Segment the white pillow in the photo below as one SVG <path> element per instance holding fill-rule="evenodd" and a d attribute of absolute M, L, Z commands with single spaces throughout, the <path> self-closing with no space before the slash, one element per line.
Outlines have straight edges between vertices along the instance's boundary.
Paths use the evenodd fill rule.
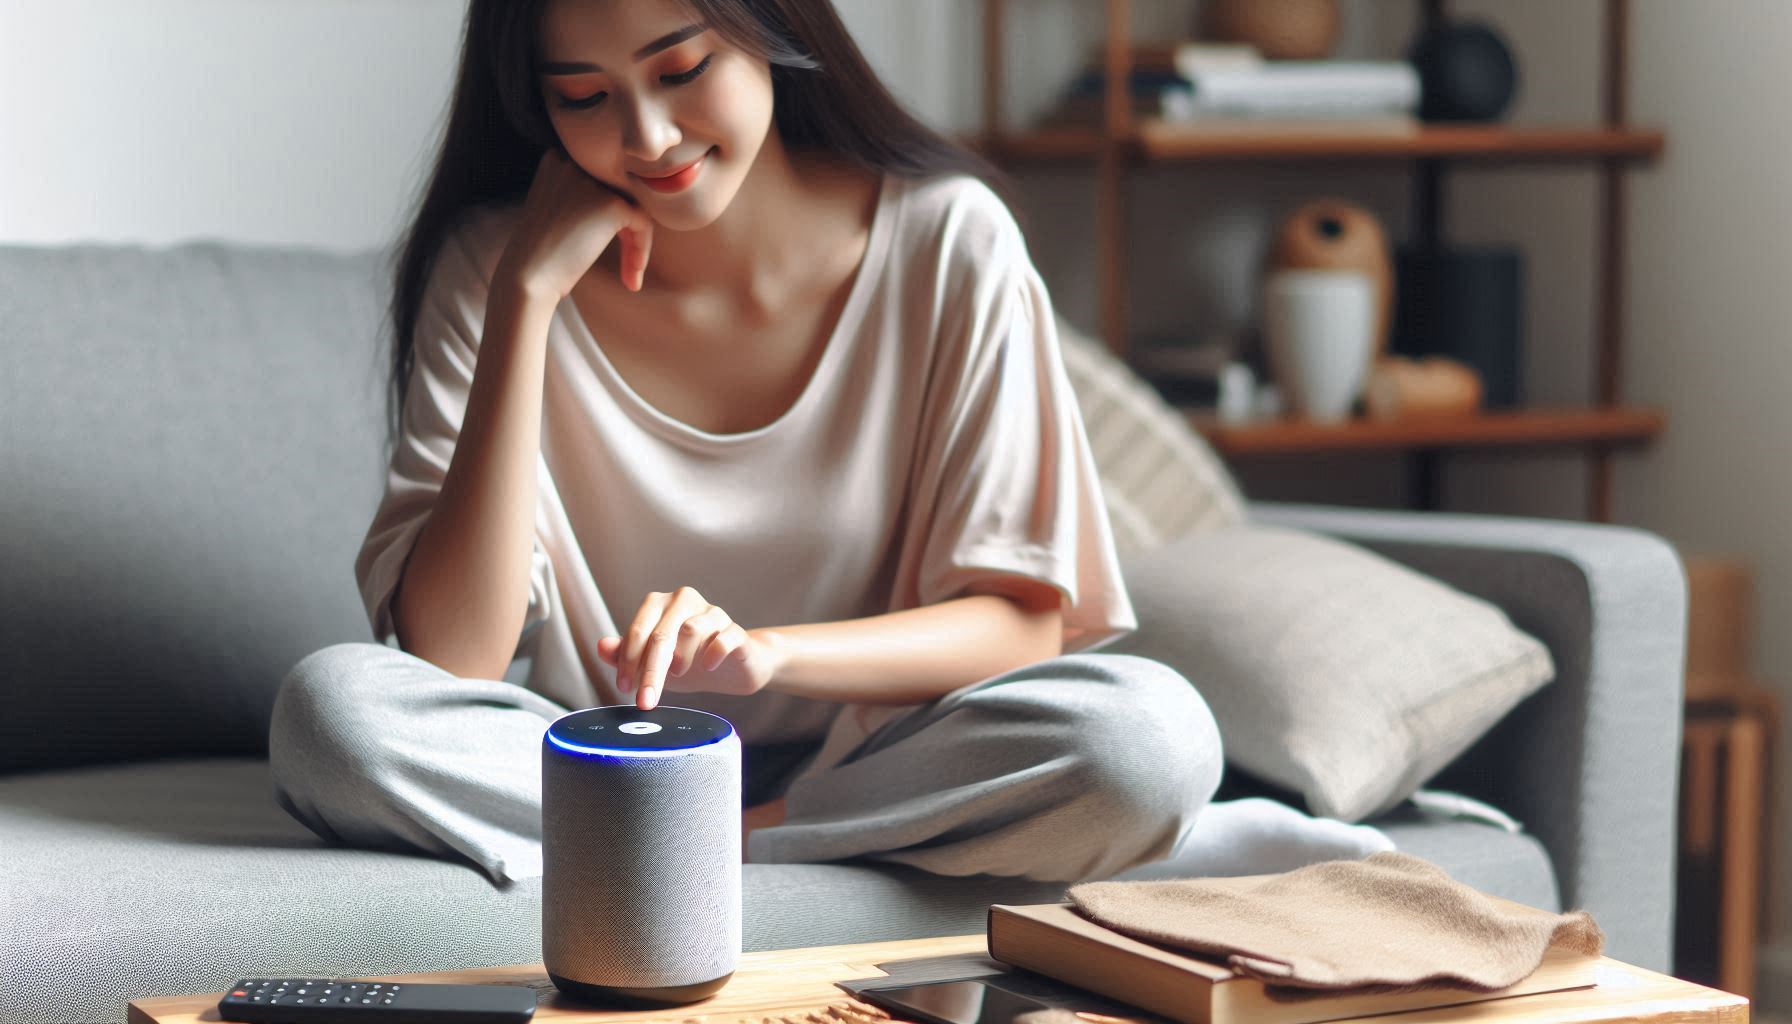
<path fill-rule="evenodd" d="M 1123 557 L 1123 572 L 1141 627 L 1105 648 L 1105 652 L 1141 654 L 1175 667 L 1197 688 L 1216 717 L 1228 763 L 1305 797 L 1310 813 L 1356 823 L 1398 805 L 1472 744 L 1517 704 L 1553 678 L 1555 669 L 1546 646 L 1516 628 L 1499 608 L 1356 545 L 1305 531 L 1271 526 L 1239 525 L 1183 538 L 1164 547 Z"/>

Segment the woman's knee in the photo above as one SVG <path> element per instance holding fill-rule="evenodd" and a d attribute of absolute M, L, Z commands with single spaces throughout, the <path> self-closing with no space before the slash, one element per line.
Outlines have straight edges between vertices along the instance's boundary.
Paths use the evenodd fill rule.
<path fill-rule="evenodd" d="M 1223 767 L 1223 751 L 1216 720 L 1194 686 L 1178 672 L 1159 661 L 1132 655 L 1091 653 L 1060 657 L 1056 677 L 1081 683 L 1075 698 L 1067 702 L 1074 713 L 1064 721 L 1061 739 L 1065 752 L 1078 767 L 1079 780 L 1087 795 L 1109 805 L 1111 812 L 1129 811 L 1144 824 L 1161 824 L 1167 815 L 1177 816 L 1199 810 L 1217 790 Z"/>
<path fill-rule="evenodd" d="M 379 722 L 385 713 L 385 704 L 397 697 L 394 675 L 428 665 L 395 648 L 369 643 L 343 643 L 321 649 L 300 660 L 283 678 L 278 689 L 269 728 L 269 755 L 276 778 L 282 780 L 311 775 L 309 771 L 293 771 L 307 764 L 359 764 L 378 750 Z"/>

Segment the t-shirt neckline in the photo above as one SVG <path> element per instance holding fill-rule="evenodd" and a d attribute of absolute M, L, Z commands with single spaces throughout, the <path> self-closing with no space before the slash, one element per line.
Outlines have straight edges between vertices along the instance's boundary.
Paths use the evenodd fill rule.
<path fill-rule="evenodd" d="M 883 171 L 866 246 L 844 304 L 833 325 L 821 357 L 797 399 L 775 420 L 749 431 L 721 434 L 705 431 L 664 413 L 632 388 L 610 361 L 569 295 L 560 303 L 558 312 L 564 322 L 574 327 L 590 350 L 598 373 L 637 421 L 665 437 L 687 445 L 720 448 L 749 443 L 775 433 L 784 424 L 798 417 L 826 387 L 826 379 L 832 376 L 846 346 L 843 336 L 855 327 L 881 274 L 891 233 L 893 174 Z"/>

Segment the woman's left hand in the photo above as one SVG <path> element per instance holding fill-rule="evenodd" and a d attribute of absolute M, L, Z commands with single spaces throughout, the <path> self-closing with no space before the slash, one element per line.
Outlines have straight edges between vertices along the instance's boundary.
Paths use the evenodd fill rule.
<path fill-rule="evenodd" d="M 617 669 L 617 686 L 624 694 L 634 690 L 639 710 L 653 710 L 664 690 L 752 695 L 765 687 L 775 676 L 784 656 L 772 635 L 743 629 L 722 608 L 708 603 L 696 589 L 687 586 L 670 593 L 652 592 L 644 599 L 625 637 L 606 636 L 597 643 L 600 658 Z"/>

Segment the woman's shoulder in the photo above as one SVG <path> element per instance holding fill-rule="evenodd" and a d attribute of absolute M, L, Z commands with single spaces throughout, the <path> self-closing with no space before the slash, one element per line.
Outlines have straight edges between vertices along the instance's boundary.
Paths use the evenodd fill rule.
<path fill-rule="evenodd" d="M 1024 255 L 1024 239 L 1014 216 L 1000 196 L 982 179 L 962 172 L 908 180 L 907 208 L 904 218 L 905 226 L 944 255 L 988 259 L 991 255 L 1011 250 Z"/>
<path fill-rule="evenodd" d="M 901 258 L 910 272 L 906 278 L 933 292 L 931 303 L 958 308 L 980 308 L 1001 300 L 1034 271 L 1025 238 L 1012 212 L 998 194 L 981 179 L 965 174 L 953 174 L 924 179 L 910 179 L 901 216 Z"/>

